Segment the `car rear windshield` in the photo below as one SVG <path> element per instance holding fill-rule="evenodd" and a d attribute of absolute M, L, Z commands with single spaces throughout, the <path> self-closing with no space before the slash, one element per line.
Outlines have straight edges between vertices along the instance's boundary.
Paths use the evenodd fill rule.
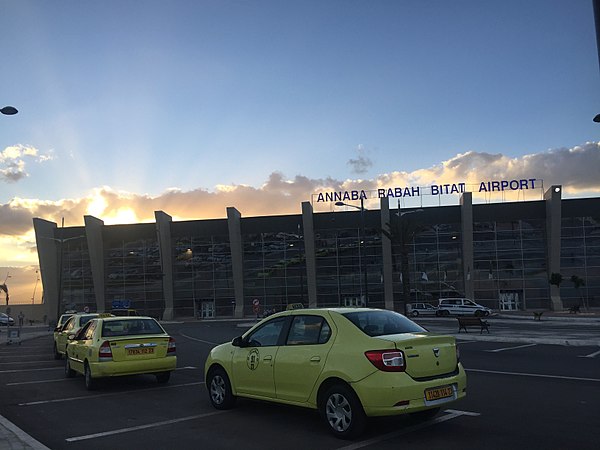
<path fill-rule="evenodd" d="M 132 320 L 119 320 L 103 321 L 102 334 L 103 337 L 125 336 L 152 334 L 164 334 L 164 331 L 160 325 L 153 319 L 136 319 Z"/>
<path fill-rule="evenodd" d="M 365 310 L 342 314 L 362 331 L 369 336 L 377 336 L 406 333 L 419 332 L 424 332 L 428 331 L 404 316 L 398 313 L 391 311 L 376 311 Z"/>

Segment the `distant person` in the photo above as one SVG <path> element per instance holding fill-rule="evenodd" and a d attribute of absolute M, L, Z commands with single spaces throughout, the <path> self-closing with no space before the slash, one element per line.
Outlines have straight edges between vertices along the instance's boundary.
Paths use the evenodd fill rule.
<path fill-rule="evenodd" d="M 23 325 L 25 314 L 21 311 L 18 316 L 19 326 L 20 327 L 24 326 Z"/>

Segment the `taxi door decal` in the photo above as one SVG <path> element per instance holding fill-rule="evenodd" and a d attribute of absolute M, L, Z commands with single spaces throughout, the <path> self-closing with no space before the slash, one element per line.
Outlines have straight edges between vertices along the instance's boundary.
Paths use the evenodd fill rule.
<path fill-rule="evenodd" d="M 249 369 L 253 371 L 257 369 L 259 364 L 260 357 L 259 350 L 256 348 L 252 348 L 254 349 L 250 350 L 247 356 L 247 365 Z"/>

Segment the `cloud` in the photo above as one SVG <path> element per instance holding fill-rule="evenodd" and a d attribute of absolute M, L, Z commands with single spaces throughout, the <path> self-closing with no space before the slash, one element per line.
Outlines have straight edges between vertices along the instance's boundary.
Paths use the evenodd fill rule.
<path fill-rule="evenodd" d="M 366 152 L 362 144 L 357 147 L 358 157 L 357 159 L 351 159 L 346 163 L 352 168 L 352 172 L 356 174 L 362 174 L 366 173 L 373 164 L 369 157 L 366 154 Z"/>
<path fill-rule="evenodd" d="M 314 179 L 299 175 L 289 179 L 279 172 L 272 173 L 263 185 L 258 187 L 243 185 L 218 185 L 213 191 L 198 189 L 187 191 L 171 188 L 157 196 L 116 191 L 106 186 L 95 189 L 86 197 L 56 201 L 14 198 L 8 203 L 0 206 L 0 236 L 19 236 L 31 231 L 33 217 L 40 217 L 60 224 L 63 217 L 67 226 L 83 225 L 83 215 L 94 215 L 109 224 L 135 221 L 146 222 L 154 220 L 154 211 L 162 210 L 179 220 L 197 218 L 222 218 L 226 216 L 226 207 L 234 206 L 245 216 L 273 215 L 299 213 L 301 201 L 310 201 L 313 194 L 324 191 L 375 190 L 380 187 L 415 186 L 463 182 L 477 184 L 482 181 L 530 178 L 544 179 L 545 189 L 554 184 L 562 184 L 564 196 L 596 195 L 600 194 L 600 143 L 589 142 L 569 149 L 563 148 L 512 158 L 505 155 L 471 151 L 459 154 L 432 167 L 411 172 L 390 172 L 369 180 L 352 179 L 340 180 L 330 178 Z"/>
<path fill-rule="evenodd" d="M 34 162 L 41 163 L 54 159 L 53 151 L 46 154 L 41 155 L 36 148 L 19 144 L 7 147 L 0 153 L 0 180 L 9 183 L 17 182 L 22 179 L 28 176 L 26 169 L 26 160 L 33 160 Z"/>

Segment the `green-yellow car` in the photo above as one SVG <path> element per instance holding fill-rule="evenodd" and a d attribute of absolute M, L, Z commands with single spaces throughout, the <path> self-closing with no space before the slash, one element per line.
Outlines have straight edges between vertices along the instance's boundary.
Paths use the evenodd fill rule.
<path fill-rule="evenodd" d="M 53 334 L 54 336 L 54 344 L 53 349 L 54 359 L 61 359 L 64 354 L 68 340 L 68 336 L 76 333 L 89 321 L 94 318 L 99 317 L 99 313 L 77 313 L 71 315 L 63 324 L 56 327 Z"/>
<path fill-rule="evenodd" d="M 459 360 L 459 353 L 454 337 L 432 334 L 402 315 L 388 310 L 357 308 L 329 308 L 284 311 L 268 317 L 231 342 L 214 347 L 205 362 L 205 378 L 210 400 L 216 409 L 232 408 L 238 396 L 318 409 L 333 434 L 341 438 L 354 438 L 363 431 L 368 417 L 412 413 L 415 417 L 424 419 L 433 417 L 441 408 L 466 396 L 466 374 Z"/>
<path fill-rule="evenodd" d="M 153 317 L 133 316 L 131 317 L 101 317 L 90 320 L 76 335 L 70 335 L 65 354 L 65 375 L 72 378 L 77 372 L 85 376 L 85 385 L 87 389 L 94 389 L 98 378 L 140 374 L 154 374 L 160 384 L 168 382 L 171 372 L 175 370 L 177 361 L 175 340 L 169 336 L 159 323 Z"/>

